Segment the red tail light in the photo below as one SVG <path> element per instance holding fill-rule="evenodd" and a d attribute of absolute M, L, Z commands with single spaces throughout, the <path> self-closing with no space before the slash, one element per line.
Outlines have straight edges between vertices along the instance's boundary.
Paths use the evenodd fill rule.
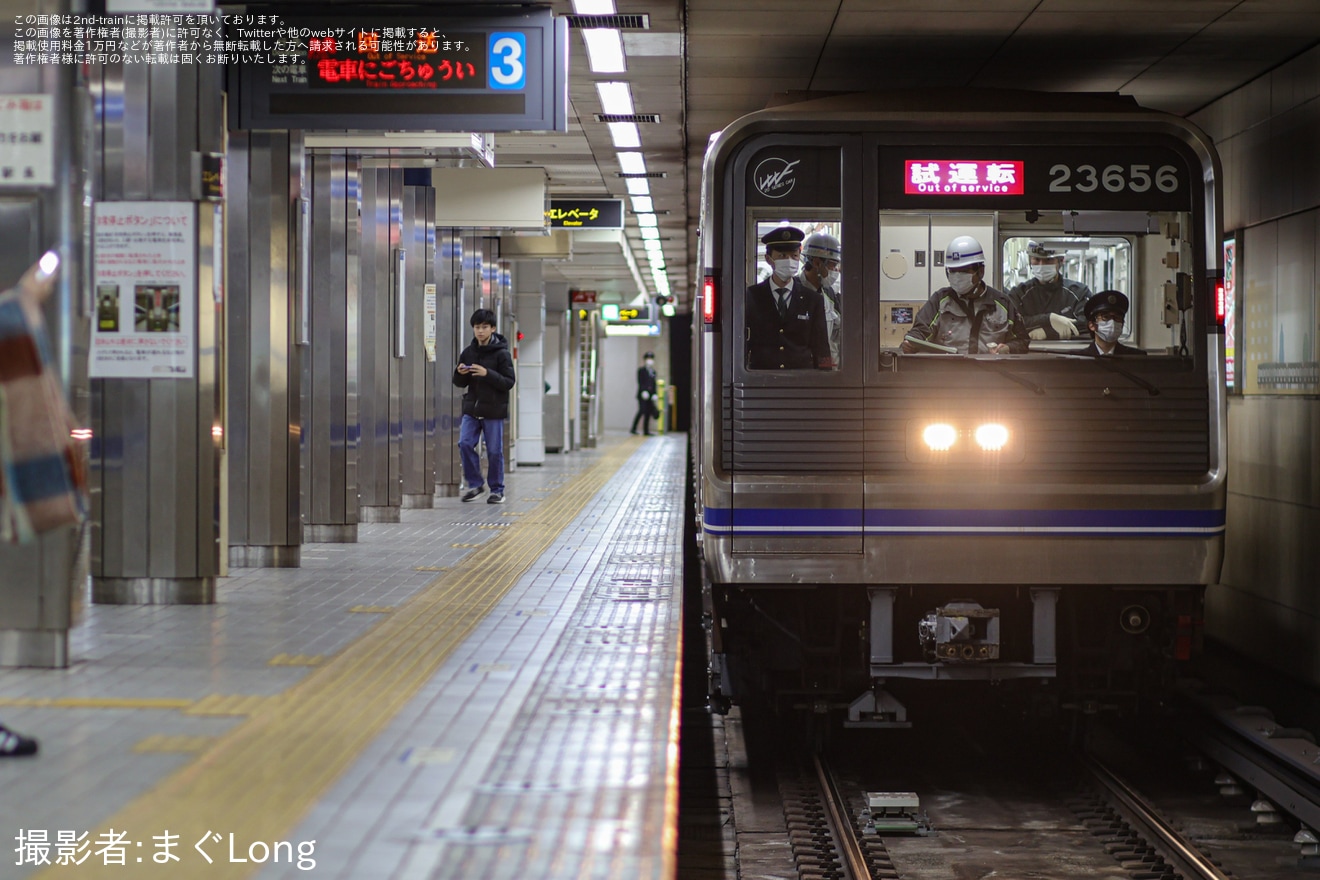
<path fill-rule="evenodd" d="M 713 323 L 715 316 L 715 298 L 716 288 L 714 276 L 705 276 L 702 289 L 702 315 L 704 323 L 709 324 Z"/>
<path fill-rule="evenodd" d="M 1227 314 L 1227 303 L 1226 288 L 1223 280 L 1217 280 L 1215 286 L 1215 309 L 1216 323 L 1222 326 L 1225 322 Z"/>

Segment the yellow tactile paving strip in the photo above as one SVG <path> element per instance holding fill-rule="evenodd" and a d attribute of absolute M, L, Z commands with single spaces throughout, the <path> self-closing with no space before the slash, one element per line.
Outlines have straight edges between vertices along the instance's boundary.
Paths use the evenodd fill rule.
<path fill-rule="evenodd" d="M 284 841 L 307 811 L 442 664 L 641 444 L 632 438 L 606 450 L 601 461 L 571 481 L 452 570 L 431 581 L 421 592 L 279 697 L 253 700 L 249 718 L 217 738 L 194 760 L 128 804 L 89 835 L 94 841 L 110 829 L 127 833 L 130 840 L 148 841 L 166 831 L 178 835 L 180 862 L 162 866 L 147 860 L 110 868 L 118 878 L 197 876 L 240 879 L 256 872 L 262 864 L 228 862 L 229 835 L 233 833 L 234 853 L 245 857 L 251 841 Z M 108 869 L 94 858 L 79 866 L 53 866 L 34 876 L 43 880 L 102 873 Z M 223 835 L 224 844 L 208 843 L 214 863 L 206 865 L 192 846 L 209 833 Z M 180 701 L 184 706 L 155 706 L 158 701 L 138 700 L 133 708 L 193 708 L 201 701 Z"/>

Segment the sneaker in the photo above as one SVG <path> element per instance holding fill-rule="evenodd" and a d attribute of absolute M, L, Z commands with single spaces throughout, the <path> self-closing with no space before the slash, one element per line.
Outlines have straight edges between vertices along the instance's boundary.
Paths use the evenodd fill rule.
<path fill-rule="evenodd" d="M 505 503 L 505 496 L 501 493 L 492 493 L 488 499 L 488 504 L 501 504 Z"/>
<path fill-rule="evenodd" d="M 38 751 L 38 745 L 36 740 L 31 738 L 22 736 L 0 725 L 0 757 L 33 755 Z"/>
<path fill-rule="evenodd" d="M 473 488 L 471 488 L 462 493 L 461 497 L 461 501 L 466 502 L 472 501 L 481 495 L 485 490 L 484 486 Z"/>

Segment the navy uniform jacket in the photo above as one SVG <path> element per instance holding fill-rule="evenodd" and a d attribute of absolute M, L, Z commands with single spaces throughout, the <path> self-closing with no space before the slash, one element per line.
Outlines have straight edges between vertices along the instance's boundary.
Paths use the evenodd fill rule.
<path fill-rule="evenodd" d="M 1111 355 L 1102 355 L 1093 339 L 1086 349 L 1084 349 L 1080 354 L 1099 357 L 1110 356 L 1139 355 L 1147 355 L 1146 351 L 1142 349 L 1127 346 L 1121 343 L 1117 343 L 1115 348 Z"/>
<path fill-rule="evenodd" d="M 653 368 L 649 368 L 644 365 L 638 368 L 637 373 L 637 388 L 636 399 L 640 401 L 654 399 L 657 394 L 657 385 L 656 376 Z M 644 398 L 643 393 L 650 395 Z"/>
<path fill-rule="evenodd" d="M 1049 314 L 1057 313 L 1071 319 L 1081 334 L 1087 332 L 1087 324 L 1084 314 L 1084 305 L 1092 295 L 1090 288 L 1082 283 L 1057 276 L 1058 283 L 1043 283 L 1033 278 L 1010 289 L 1007 293 L 1020 314 L 1028 332 L 1035 329 L 1045 329 L 1048 339 L 1058 339 L 1059 335 L 1050 323 Z"/>
<path fill-rule="evenodd" d="M 832 365 L 824 305 L 821 295 L 812 291 L 797 280 L 792 281 L 786 317 L 781 319 L 778 312 L 776 294 L 772 291 L 771 278 L 748 288 L 746 296 L 747 364 L 749 369 L 831 369 Z"/>

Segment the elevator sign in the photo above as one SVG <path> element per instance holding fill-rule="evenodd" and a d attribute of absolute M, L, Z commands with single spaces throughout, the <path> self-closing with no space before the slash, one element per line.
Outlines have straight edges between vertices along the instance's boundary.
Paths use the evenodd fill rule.
<path fill-rule="evenodd" d="M 360 16 L 283 14 L 270 32 L 283 36 L 275 51 L 241 53 L 241 62 L 231 67 L 230 100 L 231 126 L 239 129 L 488 131 L 567 130 L 567 19 L 554 17 L 549 8 L 521 8 L 505 12 L 433 7 L 392 8 L 387 12 L 375 12 L 367 5 Z M 227 22 L 227 38 L 241 45 L 260 44 L 267 31 Z"/>

